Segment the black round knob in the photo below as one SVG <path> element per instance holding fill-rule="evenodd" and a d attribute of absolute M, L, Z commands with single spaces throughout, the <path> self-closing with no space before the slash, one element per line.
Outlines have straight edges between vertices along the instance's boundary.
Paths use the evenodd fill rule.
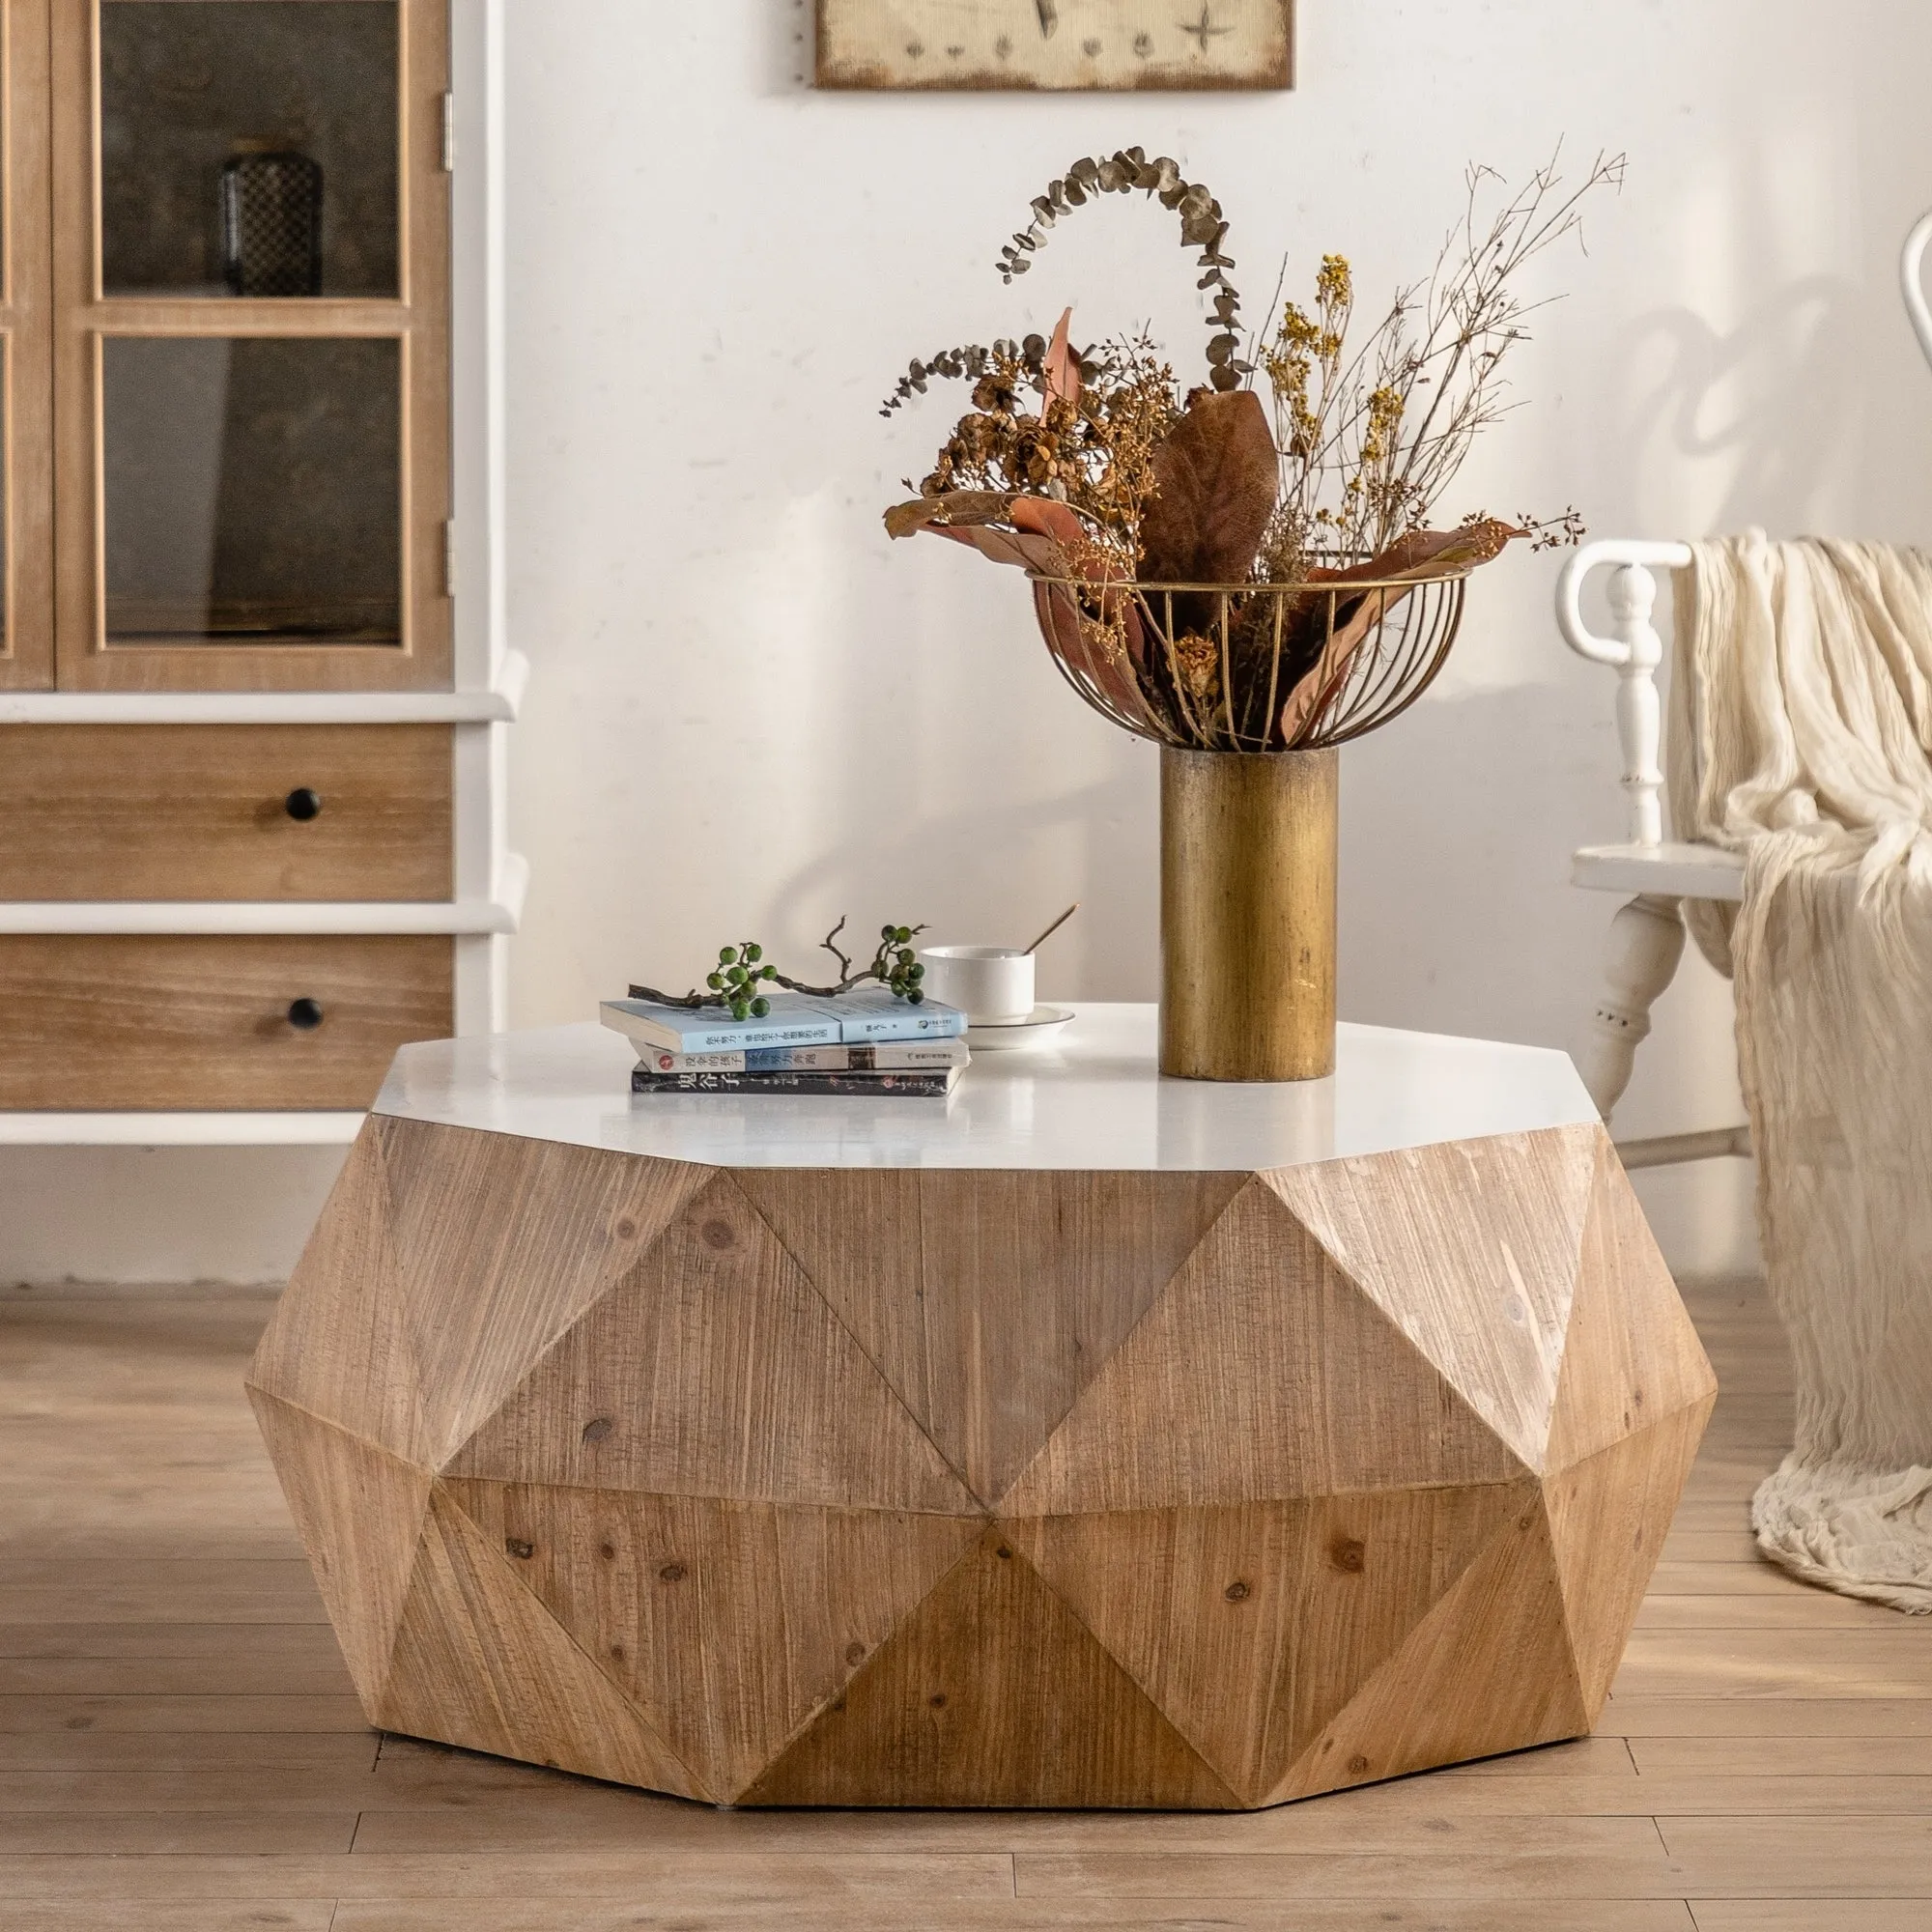
<path fill-rule="evenodd" d="M 299 1031 L 313 1031 L 324 1023 L 325 1013 L 321 1004 L 313 998 L 303 997 L 293 1001 L 287 1010 L 287 1020 L 292 1027 Z"/>
<path fill-rule="evenodd" d="M 304 786 L 291 791 L 284 802 L 285 812 L 292 819 L 303 822 L 315 819 L 323 810 L 322 796 L 312 788 Z"/>

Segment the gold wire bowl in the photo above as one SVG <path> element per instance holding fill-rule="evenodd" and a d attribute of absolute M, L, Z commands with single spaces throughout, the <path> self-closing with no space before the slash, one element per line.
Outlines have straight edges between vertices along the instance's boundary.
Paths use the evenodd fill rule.
<path fill-rule="evenodd" d="M 1091 707 L 1138 736 L 1170 747 L 1254 753 L 1321 749 L 1341 744 L 1389 723 L 1417 699 L 1440 671 L 1460 630 L 1468 569 L 1428 578 L 1275 583 L 1127 583 L 1031 573 L 1040 631 L 1065 678 Z"/>

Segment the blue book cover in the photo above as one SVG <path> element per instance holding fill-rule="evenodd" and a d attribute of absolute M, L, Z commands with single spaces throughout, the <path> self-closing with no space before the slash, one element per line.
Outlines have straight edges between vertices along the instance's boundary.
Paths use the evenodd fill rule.
<path fill-rule="evenodd" d="M 839 1023 L 829 1003 L 781 991 L 768 995 L 771 1009 L 765 1017 L 734 1021 L 727 1010 L 718 1008 L 693 1009 L 627 998 L 601 1003 L 602 1022 L 642 1045 L 685 1053 L 841 1043 Z"/>
<path fill-rule="evenodd" d="M 837 999 L 821 1003 L 828 1011 L 836 1012 L 845 1043 L 954 1037 L 966 1032 L 966 1017 L 960 1010 L 927 1000 L 918 1005 L 895 997 L 887 985 L 877 983 L 858 987 Z"/>

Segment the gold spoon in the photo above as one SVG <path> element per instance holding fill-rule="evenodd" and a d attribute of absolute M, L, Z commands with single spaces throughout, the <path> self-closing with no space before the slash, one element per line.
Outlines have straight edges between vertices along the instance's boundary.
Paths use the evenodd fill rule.
<path fill-rule="evenodd" d="M 1065 910 L 1039 934 L 1024 952 L 1025 956 L 1036 952 L 1041 945 L 1080 909 L 1077 901 Z"/>

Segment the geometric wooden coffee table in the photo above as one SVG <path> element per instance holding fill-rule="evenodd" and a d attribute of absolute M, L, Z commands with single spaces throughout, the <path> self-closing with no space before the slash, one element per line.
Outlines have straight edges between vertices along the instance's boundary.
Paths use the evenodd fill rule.
<path fill-rule="evenodd" d="M 1151 1008 L 1093 1007 L 1050 1054 L 980 1056 L 952 1102 L 628 1096 L 629 1047 L 596 1025 L 405 1048 L 351 1155 L 250 1371 L 251 1395 L 363 1704 L 376 1725 L 719 1804 L 1251 1807 L 1587 1732 L 1603 1702 L 1715 1395 L 1712 1375 L 1610 1145 L 1566 1058 L 1540 1050 L 1344 1026 L 1332 1080 L 1238 1088 L 1158 1079 Z"/>

